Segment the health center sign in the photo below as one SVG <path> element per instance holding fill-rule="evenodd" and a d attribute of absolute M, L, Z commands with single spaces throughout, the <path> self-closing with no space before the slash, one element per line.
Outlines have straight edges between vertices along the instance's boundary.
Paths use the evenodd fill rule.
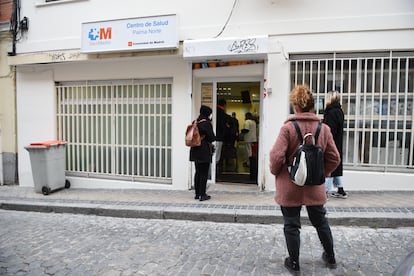
<path fill-rule="evenodd" d="M 82 23 L 82 39 L 81 52 L 86 53 L 111 52 L 127 51 L 146 50 L 173 49 L 178 48 L 178 44 L 176 20 L 176 15 L 164 15 L 166 16 L 147 17 L 127 19 Z"/>

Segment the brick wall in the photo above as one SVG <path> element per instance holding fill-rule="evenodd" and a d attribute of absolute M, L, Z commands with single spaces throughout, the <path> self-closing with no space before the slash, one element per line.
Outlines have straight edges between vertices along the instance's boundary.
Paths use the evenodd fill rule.
<path fill-rule="evenodd" d="M 0 0 L 0 22 L 9 22 L 11 17 L 13 5 L 13 0 Z"/>

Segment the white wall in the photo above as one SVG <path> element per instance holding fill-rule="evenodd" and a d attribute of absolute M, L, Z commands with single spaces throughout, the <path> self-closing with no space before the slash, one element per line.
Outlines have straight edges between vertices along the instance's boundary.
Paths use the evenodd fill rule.
<path fill-rule="evenodd" d="M 336 33 L 314 34 L 305 34 L 282 36 L 277 36 L 273 38 L 278 42 L 273 42 L 282 46 L 285 52 L 289 54 L 296 53 L 321 53 L 344 52 L 354 52 L 374 51 L 405 50 L 414 48 L 414 28 L 406 30 L 390 31 L 374 31 L 356 32 Z"/>
<path fill-rule="evenodd" d="M 29 17 L 29 29 L 18 43 L 17 48 L 18 53 L 51 50 L 80 49 L 81 23 L 86 22 L 141 17 L 171 14 L 177 14 L 179 40 L 191 39 L 210 38 L 216 37 L 222 29 L 229 16 L 234 0 L 212 0 L 195 2 L 190 0 L 160 1 L 127 0 L 119 1 L 105 0 L 69 1 L 55 2 L 39 4 L 43 0 L 26 0 L 22 2 L 21 16 Z M 300 0 L 262 0 L 258 1 L 244 0 L 238 0 L 231 18 L 220 37 L 263 35 L 276 35 L 336 33 L 387 30 L 409 30 L 414 28 L 414 5 L 412 0 L 351 0 L 347 1 L 335 0 L 316 0 L 312 1 Z M 323 46 L 320 41 L 312 41 L 316 46 Z M 382 37 L 380 44 L 385 42 Z"/>
<path fill-rule="evenodd" d="M 191 114 L 187 111 L 191 106 L 191 99 L 188 91 L 191 86 L 191 69 L 182 58 L 160 58 L 142 59 L 123 61 L 105 61 L 85 63 L 74 63 L 45 66 L 29 66 L 21 67 L 18 72 L 17 106 L 18 114 L 18 130 L 19 134 L 18 147 L 20 155 L 19 164 L 20 186 L 35 186 L 31 174 L 31 166 L 28 152 L 23 148 L 32 142 L 56 139 L 56 103 L 54 85 L 54 81 L 87 80 L 124 79 L 135 78 L 142 79 L 149 78 L 173 78 L 172 104 L 173 108 L 172 133 L 173 150 L 172 155 L 172 171 L 173 185 L 149 185 L 141 182 L 139 187 L 150 187 L 160 189 L 164 188 L 173 189 L 186 189 L 188 177 L 186 167 L 183 167 L 183 159 L 188 160 L 188 148 L 183 145 L 183 132 L 187 124 L 191 119 Z M 105 188 L 114 187 L 114 181 L 92 179 L 70 178 L 72 187 L 101 187 Z M 137 187 L 137 183 L 118 182 L 115 187 Z"/>
<path fill-rule="evenodd" d="M 378 172 L 356 171 L 350 171 L 344 170 L 344 187 L 346 187 L 346 190 L 363 191 L 382 191 L 386 190 L 391 191 L 414 191 L 414 175 L 406 173 L 390 173 Z"/>
<path fill-rule="evenodd" d="M 18 159 L 19 173 L 19 184 L 22 186 L 34 186 L 31 169 L 29 153 L 23 148 L 33 142 L 36 142 L 56 139 L 56 109 L 55 111 L 56 102 L 54 90 L 53 73 L 50 69 L 36 67 L 38 68 L 24 68 L 17 72 L 17 82 L 19 83 L 17 91 L 17 117 L 18 145 L 19 161 Z"/>
<path fill-rule="evenodd" d="M 267 82 L 267 91 L 271 90 L 263 101 L 263 113 L 264 118 L 261 141 L 263 156 L 263 167 L 265 178 L 265 184 L 266 190 L 275 190 L 275 177 L 269 172 L 269 153 L 276 139 L 280 129 L 289 114 L 289 100 L 290 84 L 288 80 L 289 78 L 289 63 L 281 52 L 268 55 Z"/>

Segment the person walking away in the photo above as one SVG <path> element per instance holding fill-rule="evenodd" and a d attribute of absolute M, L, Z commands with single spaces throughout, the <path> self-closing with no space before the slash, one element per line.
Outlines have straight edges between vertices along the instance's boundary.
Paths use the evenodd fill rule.
<path fill-rule="evenodd" d="M 212 197 L 206 194 L 206 188 L 210 166 L 214 149 L 212 142 L 214 142 L 216 138 L 212 125 L 211 120 L 212 110 L 209 106 L 202 105 L 200 109 L 200 113 L 197 119 L 199 132 L 202 139 L 201 146 L 191 147 L 190 152 L 190 161 L 195 162 L 195 174 L 194 178 L 195 194 L 195 199 L 199 199 L 201 201 L 209 200 Z"/>
<path fill-rule="evenodd" d="M 246 158 L 243 163 L 244 167 L 249 167 L 250 164 L 249 161 L 253 155 L 252 150 L 252 144 L 257 142 L 257 134 L 256 127 L 257 129 L 256 122 L 253 117 L 252 113 L 248 112 L 245 115 L 245 122 L 242 131 L 244 134 Z"/>
<path fill-rule="evenodd" d="M 300 264 L 299 260 L 300 250 L 300 230 L 301 226 L 300 215 L 302 206 L 306 206 L 309 219 L 316 231 L 323 247 L 322 260 L 328 268 L 333 269 L 337 267 L 334 251 L 334 244 L 324 205 L 327 199 L 324 185 L 306 186 L 299 186 L 293 183 L 289 175 L 288 167 L 293 163 L 293 159 L 300 142 L 292 121 L 296 120 L 302 133 L 315 133 L 320 120 L 314 113 L 314 98 L 307 85 L 298 85 L 290 92 L 290 103 L 292 106 L 295 114 L 287 119 L 282 126 L 269 156 L 270 168 L 271 173 L 275 175 L 276 181 L 275 201 L 279 204 L 282 212 L 284 223 L 284 234 L 289 256 L 285 260 L 284 264 L 287 269 L 294 274 L 300 274 Z M 329 128 L 326 124 L 322 124 L 320 134 L 318 140 L 318 145 L 324 150 L 324 158 L 325 174 L 328 175 L 336 168 L 340 161 L 339 153 L 336 147 Z"/>
<path fill-rule="evenodd" d="M 325 182 L 327 195 L 338 198 L 347 198 L 348 196 L 343 187 L 343 164 L 342 160 L 343 156 L 343 140 L 344 118 L 344 114 L 340 102 L 340 94 L 336 91 L 329 91 L 326 96 L 326 106 L 324 114 L 323 123 L 327 124 L 330 128 L 333 136 L 334 141 L 340 155 L 341 161 L 339 165 L 332 173 L 330 177 L 326 178 Z M 333 191 L 332 192 L 333 186 L 337 187 L 337 192 Z"/>

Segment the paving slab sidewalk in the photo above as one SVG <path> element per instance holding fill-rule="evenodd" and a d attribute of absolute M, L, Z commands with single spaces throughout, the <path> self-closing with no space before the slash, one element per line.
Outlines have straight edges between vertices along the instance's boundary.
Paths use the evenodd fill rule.
<path fill-rule="evenodd" d="M 34 192 L 33 188 L 17 186 L 0 186 L 0 208 L 12 210 L 86 214 L 121 217 L 168 219 L 205 220 L 220 222 L 259 223 L 282 223 L 282 218 L 279 207 L 275 203 L 273 199 L 274 192 L 262 192 L 254 185 L 214 184 L 209 186 L 208 193 L 212 196 L 211 200 L 201 202 L 194 199 L 194 191 L 126 189 L 85 189 L 73 188 L 61 190 L 46 196 Z M 331 225 L 344 225 L 378 227 L 395 227 L 414 226 L 414 191 L 351 191 L 347 199 L 330 198 L 326 205 Z M 303 213 L 304 224 L 308 224 L 305 207 Z"/>

